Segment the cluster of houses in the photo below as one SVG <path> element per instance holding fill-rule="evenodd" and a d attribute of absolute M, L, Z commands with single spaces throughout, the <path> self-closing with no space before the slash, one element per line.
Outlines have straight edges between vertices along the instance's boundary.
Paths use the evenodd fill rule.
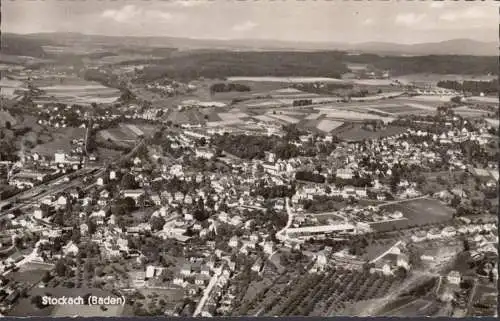
<path fill-rule="evenodd" d="M 411 240 L 416 243 L 431 240 L 436 240 L 453 237 L 457 235 L 465 235 L 483 232 L 491 232 L 496 229 L 495 224 L 491 223 L 485 224 L 470 224 L 462 226 L 458 228 L 451 226 L 447 226 L 442 229 L 435 228 L 431 228 L 427 231 L 420 231 L 411 236 Z"/>

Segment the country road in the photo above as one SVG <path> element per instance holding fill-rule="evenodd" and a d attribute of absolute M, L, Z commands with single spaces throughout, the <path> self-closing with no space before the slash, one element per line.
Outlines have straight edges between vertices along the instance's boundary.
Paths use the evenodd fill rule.
<path fill-rule="evenodd" d="M 289 202 L 289 197 L 285 198 L 285 206 L 287 213 L 288 217 L 287 224 L 280 230 L 276 233 L 276 238 L 281 241 L 284 241 L 289 238 L 288 237 L 286 234 L 287 229 L 289 229 L 293 221 L 293 216 L 291 208 Z"/>
<path fill-rule="evenodd" d="M 209 297 L 214 286 L 216 285 L 220 275 L 214 274 L 215 275 L 211 278 L 207 288 L 205 288 L 203 296 L 199 302 L 193 314 L 193 318 L 199 315 L 202 311 L 205 304 Z"/>

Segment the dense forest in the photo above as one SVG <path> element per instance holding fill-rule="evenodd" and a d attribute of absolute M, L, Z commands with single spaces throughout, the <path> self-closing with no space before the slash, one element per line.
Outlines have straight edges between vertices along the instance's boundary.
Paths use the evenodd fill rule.
<path fill-rule="evenodd" d="M 173 57 L 157 61 L 157 65 L 145 68 L 140 76 L 146 81 L 166 77 L 177 79 L 195 79 L 202 77 L 213 79 L 224 79 L 231 76 L 273 76 L 282 77 L 299 76 L 340 78 L 342 74 L 348 72 L 347 67 L 341 62 L 342 53 L 338 52 L 234 52 L 215 51 L 217 52 L 198 52 L 191 55 Z"/>
<path fill-rule="evenodd" d="M 498 85 L 499 87 L 498 79 L 495 79 L 491 81 L 465 81 L 461 82 L 448 80 L 446 81 L 439 81 L 437 84 L 438 87 L 471 93 L 474 95 L 478 95 L 481 93 L 487 94 L 491 94 L 498 93 Z"/>
<path fill-rule="evenodd" d="M 44 58 L 48 56 L 43 49 L 41 43 L 33 39 L 28 39 L 22 36 L 13 34 L 2 34 L 1 45 L 1 50 L 2 54 L 13 55 L 26 56 L 38 58 Z"/>
<path fill-rule="evenodd" d="M 221 83 L 217 83 L 212 85 L 211 84 L 210 91 L 211 93 L 232 92 L 247 92 L 251 91 L 251 87 L 242 84 L 234 83 L 227 83 L 229 84 Z"/>
<path fill-rule="evenodd" d="M 342 74 L 349 72 L 346 63 L 358 63 L 369 64 L 380 70 L 389 70 L 393 76 L 418 73 L 455 74 L 498 74 L 498 57 L 452 56 L 439 56 L 435 55 L 406 57 L 398 56 L 382 56 L 371 54 L 364 54 L 357 56 L 352 56 L 338 51 L 324 52 L 241 52 L 217 51 L 215 52 L 197 52 L 191 55 L 175 56 L 156 61 L 156 65 L 145 68 L 139 76 L 142 81 L 149 81 L 164 77 L 187 80 L 196 79 L 202 77 L 213 79 L 224 79 L 231 76 L 267 76 L 288 77 L 292 76 L 340 78 Z"/>

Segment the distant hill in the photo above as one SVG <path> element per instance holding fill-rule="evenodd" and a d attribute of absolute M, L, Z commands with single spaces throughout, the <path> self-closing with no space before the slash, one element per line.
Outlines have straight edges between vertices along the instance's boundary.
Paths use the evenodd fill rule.
<path fill-rule="evenodd" d="M 9 34 L 2 34 L 1 39 L 1 53 L 5 55 L 19 56 L 23 56 L 39 58 L 44 58 L 47 56 L 43 49 L 41 40 L 30 38 L 23 35 Z"/>
<path fill-rule="evenodd" d="M 370 42 L 354 44 L 334 42 L 295 42 L 274 40 L 252 39 L 236 39 L 228 40 L 183 38 L 171 37 L 125 37 L 94 35 L 86 35 L 78 33 L 39 33 L 26 35 L 14 35 L 18 38 L 43 41 L 65 46 L 84 45 L 90 45 L 106 47 L 118 46 L 125 47 L 162 47 L 177 48 L 182 50 L 197 49 L 213 49 L 259 51 L 273 51 L 277 50 L 298 51 L 315 51 L 330 50 L 357 51 L 363 53 L 368 53 L 394 55 L 462 55 L 485 56 L 498 56 L 499 50 L 497 42 L 484 42 L 468 39 L 456 39 L 432 43 L 408 44 L 401 44 L 386 42 Z"/>
<path fill-rule="evenodd" d="M 408 45 L 391 43 L 375 42 L 363 43 L 354 45 L 349 49 L 357 50 L 368 53 L 388 54 L 411 55 L 462 55 L 485 56 L 497 56 L 499 52 L 498 44 L 494 42 L 484 42 L 467 39 L 455 39 L 441 42 L 413 44 Z"/>

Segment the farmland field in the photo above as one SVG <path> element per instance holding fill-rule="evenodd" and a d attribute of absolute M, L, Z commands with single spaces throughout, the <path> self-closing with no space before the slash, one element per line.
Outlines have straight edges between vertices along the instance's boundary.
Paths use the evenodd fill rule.
<path fill-rule="evenodd" d="M 477 117 L 486 116 L 489 114 L 491 114 L 491 112 L 484 110 L 470 108 L 466 106 L 462 106 L 462 107 L 455 108 L 454 111 L 457 114 L 467 117 Z"/>
<path fill-rule="evenodd" d="M 490 96 L 482 97 L 475 96 L 473 97 L 469 97 L 468 96 L 467 101 L 480 102 L 486 103 L 499 104 L 499 102 L 498 97 L 494 97 Z"/>
<path fill-rule="evenodd" d="M 37 102 L 56 101 L 64 103 L 83 104 L 89 104 L 93 102 L 98 103 L 111 103 L 117 100 L 119 96 L 119 90 L 107 87 L 95 82 L 89 82 L 79 78 L 60 77 L 56 78 L 35 80 L 35 86 L 44 91 L 44 95 L 36 99 Z"/>
<path fill-rule="evenodd" d="M 360 85 L 379 86 L 387 86 L 393 83 L 394 81 L 390 79 L 356 79 L 351 81 L 354 83 Z"/>
<path fill-rule="evenodd" d="M 104 140 L 121 141 L 132 141 L 137 140 L 138 136 L 151 134 L 154 129 L 153 126 L 146 125 L 142 125 L 128 124 L 120 123 L 118 127 L 110 128 L 99 132 L 99 136 Z"/>
<path fill-rule="evenodd" d="M 428 95 L 422 95 L 418 96 L 412 97 L 412 99 L 417 101 L 432 102 L 450 102 L 452 97 L 453 96 L 446 96 Z"/>
<path fill-rule="evenodd" d="M 385 122 L 389 122 L 395 119 L 391 117 L 384 117 L 376 115 L 345 110 L 339 110 L 328 108 L 316 108 L 316 109 L 326 113 L 326 117 L 335 119 L 348 120 L 359 120 L 357 121 L 366 120 L 382 120 Z"/>
<path fill-rule="evenodd" d="M 285 115 L 279 114 L 270 114 L 269 116 L 273 118 L 278 118 L 276 119 L 281 120 L 288 123 L 295 124 L 299 122 L 300 120 L 296 118 Z"/>
<path fill-rule="evenodd" d="M 275 119 L 266 115 L 256 115 L 258 116 L 253 116 L 253 118 L 254 118 L 261 121 L 266 122 L 280 122 Z"/>
<path fill-rule="evenodd" d="M 320 121 L 316 127 L 320 130 L 326 132 L 330 132 L 336 128 L 337 128 L 343 124 L 343 122 L 336 121 L 325 119 L 324 119 Z"/>
<path fill-rule="evenodd" d="M 242 118 L 249 117 L 248 114 L 241 112 L 228 112 L 226 113 L 219 113 L 218 116 L 223 120 L 237 119 Z"/>
<path fill-rule="evenodd" d="M 321 77 L 280 77 L 264 76 L 262 77 L 228 77 L 228 81 L 239 81 L 262 82 L 271 82 L 290 83 L 313 82 L 345 82 L 342 80 L 333 78 Z"/>
<path fill-rule="evenodd" d="M 426 199 L 411 200 L 406 202 L 384 206 L 383 208 L 392 211 L 401 211 L 406 218 L 408 218 L 408 225 L 422 225 L 445 222 L 451 219 L 453 214 L 453 210 L 440 203 L 438 200 Z"/>
<path fill-rule="evenodd" d="M 425 109 L 416 107 L 409 104 L 410 105 L 394 106 L 383 106 L 372 108 L 376 110 L 391 114 L 411 114 L 424 113 L 428 111 Z"/>

